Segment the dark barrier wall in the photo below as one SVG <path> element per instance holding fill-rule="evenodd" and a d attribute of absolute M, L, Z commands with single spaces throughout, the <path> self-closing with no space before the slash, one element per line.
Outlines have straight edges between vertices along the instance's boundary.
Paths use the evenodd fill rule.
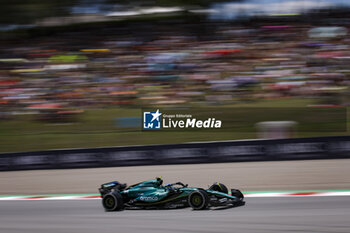
<path fill-rule="evenodd" d="M 252 140 L 234 141 L 214 142 L 192 143 L 168 145 L 136 146 L 87 149 L 78 149 L 58 150 L 17 153 L 0 154 L 0 171 L 39 169 L 54 169 L 75 168 L 102 167 L 140 165 L 175 164 L 198 163 L 233 162 L 288 160 L 325 159 L 350 158 L 350 136 L 338 137 L 303 138 L 291 139 L 265 140 Z"/>

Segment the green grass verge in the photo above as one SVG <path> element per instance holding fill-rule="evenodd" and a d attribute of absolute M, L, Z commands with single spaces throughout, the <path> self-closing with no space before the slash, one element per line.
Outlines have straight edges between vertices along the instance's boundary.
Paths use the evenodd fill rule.
<path fill-rule="evenodd" d="M 107 108 L 95 110 L 87 110 L 82 116 L 79 122 L 72 124 L 50 124 L 43 122 L 35 121 L 32 116 L 22 116 L 10 121 L 0 121 L 0 153 L 56 149 L 69 148 L 85 148 L 115 146 L 141 145 L 158 144 L 170 144 L 190 142 L 209 141 L 225 140 L 248 139 L 257 138 L 255 131 L 243 130 L 238 132 L 228 131 L 212 132 L 214 131 L 176 131 L 146 132 L 139 129 L 117 129 L 115 126 L 115 117 L 129 117 L 141 116 L 141 110 L 128 108 Z M 220 108 L 267 107 L 304 107 L 315 102 L 311 99 L 277 99 L 273 100 L 265 100 L 244 104 L 212 107 L 214 111 Z M 348 135 L 348 132 L 301 132 L 296 135 L 302 137 L 329 136 L 339 136 Z"/>

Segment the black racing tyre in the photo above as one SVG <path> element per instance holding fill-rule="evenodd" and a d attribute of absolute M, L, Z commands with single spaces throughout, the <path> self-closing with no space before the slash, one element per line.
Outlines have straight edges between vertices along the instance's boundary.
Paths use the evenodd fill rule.
<path fill-rule="evenodd" d="M 244 198 L 244 195 L 243 194 L 240 190 L 236 189 L 231 189 L 231 195 L 236 197 L 241 200 L 245 199 Z"/>
<path fill-rule="evenodd" d="M 104 207 L 106 211 L 115 211 L 122 210 L 124 207 L 124 202 L 122 197 L 120 193 L 118 192 L 111 192 L 103 196 L 102 201 L 103 207 Z"/>
<path fill-rule="evenodd" d="M 192 208 L 194 210 L 200 210 L 207 209 L 209 204 L 209 197 L 205 190 L 198 189 L 200 190 L 196 190 L 191 193 L 188 198 L 188 203 Z"/>
<path fill-rule="evenodd" d="M 209 189 L 215 191 L 222 192 L 228 194 L 228 189 L 224 184 L 217 182 L 215 183 L 211 186 L 210 187 Z"/>

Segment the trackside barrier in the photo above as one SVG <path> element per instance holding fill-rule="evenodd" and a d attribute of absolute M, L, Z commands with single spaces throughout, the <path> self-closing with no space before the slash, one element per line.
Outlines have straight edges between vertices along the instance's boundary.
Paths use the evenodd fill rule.
<path fill-rule="evenodd" d="M 322 159 L 329 159 L 350 158 L 350 136 L 341 136 L 338 137 L 298 138 L 291 139 L 257 140 L 223 141 L 166 145 L 135 146 L 82 149 L 72 149 L 43 151 L 16 153 L 8 153 L 0 154 L 0 171 L 23 170 L 48 169 L 84 168 L 101 167 L 125 166 L 148 165 L 177 164 L 202 163 L 231 162 L 266 161 L 295 160 Z"/>

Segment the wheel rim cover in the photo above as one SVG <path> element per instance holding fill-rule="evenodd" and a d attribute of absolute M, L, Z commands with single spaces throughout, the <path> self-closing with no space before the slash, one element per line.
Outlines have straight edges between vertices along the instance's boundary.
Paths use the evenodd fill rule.
<path fill-rule="evenodd" d="M 192 204 L 197 207 L 198 205 L 199 207 L 202 203 L 202 199 L 200 195 L 196 194 L 192 196 L 191 201 L 192 199 Z"/>

